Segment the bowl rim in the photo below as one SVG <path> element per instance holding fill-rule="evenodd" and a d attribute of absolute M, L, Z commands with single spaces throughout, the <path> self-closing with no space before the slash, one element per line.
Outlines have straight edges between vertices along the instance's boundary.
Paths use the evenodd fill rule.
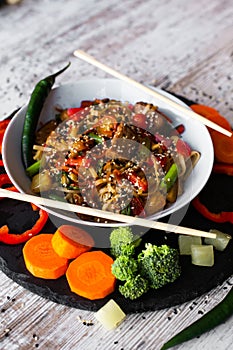
<path fill-rule="evenodd" d="M 196 190 L 192 189 L 192 194 L 190 199 L 183 202 L 177 203 L 177 201 L 171 206 L 168 208 L 158 212 L 153 215 L 147 217 L 146 219 L 155 221 L 170 215 L 188 205 L 189 205 L 193 198 L 197 196 L 198 194 L 203 188 L 208 180 L 212 170 L 214 159 L 214 153 L 213 144 L 209 133 L 207 127 L 199 122 L 195 121 L 203 128 L 203 131 L 206 135 L 208 142 L 209 147 L 208 162 L 205 169 L 205 176 L 202 180 L 201 185 Z M 14 116 L 9 124 L 7 129 L 4 135 L 2 146 L 2 157 L 5 169 L 11 181 L 18 191 L 22 193 L 26 193 L 22 188 L 15 177 L 8 165 L 7 158 L 7 143 L 9 134 L 12 132 L 12 128 L 15 122 L 19 118 L 24 119 L 23 114 L 26 110 L 28 102 L 26 102 L 17 112 Z M 109 227 L 130 226 L 129 224 L 119 223 L 100 223 L 82 220 L 77 216 L 73 218 L 64 214 L 64 212 L 55 209 L 51 209 L 47 207 L 43 206 L 39 206 L 40 208 L 45 210 L 51 215 L 59 218 L 70 221 L 74 223 L 89 226 L 103 227 L 105 228 Z M 109 78 L 93 78 L 89 79 L 82 79 L 77 82 L 70 82 L 57 85 L 52 88 L 52 91 L 82 84 L 92 84 L 97 82 L 105 84 L 108 83 L 113 83 L 126 84 L 120 80 Z M 185 104 L 182 100 L 166 91 L 160 89 L 149 85 L 148 86 L 156 91 L 181 104 L 189 109 L 189 106 Z"/>

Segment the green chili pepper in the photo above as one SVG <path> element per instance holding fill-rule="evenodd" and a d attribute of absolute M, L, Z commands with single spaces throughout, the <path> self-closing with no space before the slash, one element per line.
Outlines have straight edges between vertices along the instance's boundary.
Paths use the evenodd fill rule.
<path fill-rule="evenodd" d="M 227 320 L 233 313 L 233 290 L 232 288 L 225 298 L 215 307 L 198 320 L 183 330 L 172 338 L 166 343 L 162 346 L 161 350 L 165 350 L 177 345 L 185 342 L 203 334 L 204 333 L 214 328 Z"/>
<path fill-rule="evenodd" d="M 50 92 L 53 85 L 56 77 L 67 69 L 71 65 L 69 64 L 61 70 L 56 73 L 49 76 L 42 80 L 37 83 L 31 95 L 25 117 L 23 129 L 22 140 L 22 158 L 26 169 L 31 165 L 33 161 L 32 154 L 32 149 L 35 137 L 35 133 L 39 117 L 45 101 Z"/>
<path fill-rule="evenodd" d="M 174 162 L 169 169 L 165 176 L 161 182 L 160 187 L 167 190 L 167 192 L 171 189 L 177 179 L 178 175 L 178 169 L 176 164 Z"/>

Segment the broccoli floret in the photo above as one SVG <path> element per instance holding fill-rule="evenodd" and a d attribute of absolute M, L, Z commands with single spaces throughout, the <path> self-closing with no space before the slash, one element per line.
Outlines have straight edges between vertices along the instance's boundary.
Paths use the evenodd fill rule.
<path fill-rule="evenodd" d="M 117 257 L 113 264 L 112 265 L 111 270 L 113 274 L 118 280 L 125 281 L 131 278 L 136 274 L 138 266 L 137 261 L 133 258 L 128 256 L 122 255 L 118 257 Z"/>
<path fill-rule="evenodd" d="M 133 277 L 127 280 L 124 285 L 120 285 L 119 288 L 120 293 L 126 298 L 133 300 L 138 298 L 148 291 L 149 287 L 148 281 L 138 274 L 136 277 Z"/>
<path fill-rule="evenodd" d="M 113 230 L 110 235 L 110 250 L 112 255 L 116 257 L 120 256 L 121 255 L 131 256 L 135 253 L 135 248 L 140 244 L 141 240 L 141 238 L 133 234 L 133 233 L 130 227 L 120 227 Z"/>
<path fill-rule="evenodd" d="M 181 273 L 181 269 L 179 261 L 179 254 L 177 249 L 170 247 L 166 245 L 158 246 L 148 243 L 145 245 L 146 249 L 141 252 L 138 256 L 139 270 L 143 277 L 149 281 L 149 286 L 155 289 L 162 287 L 168 283 L 173 282 L 179 277 Z"/>

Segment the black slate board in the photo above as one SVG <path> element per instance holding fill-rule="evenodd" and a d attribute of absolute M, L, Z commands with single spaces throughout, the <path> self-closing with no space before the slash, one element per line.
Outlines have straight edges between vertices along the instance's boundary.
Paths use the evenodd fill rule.
<path fill-rule="evenodd" d="M 140 298 L 134 301 L 126 300 L 117 290 L 106 298 L 104 299 L 93 301 L 83 298 L 71 292 L 64 276 L 55 281 L 51 280 L 45 280 L 33 277 L 26 269 L 23 259 L 22 252 L 23 244 L 15 246 L 6 245 L 0 243 L 0 269 L 9 277 L 20 285 L 36 294 L 55 302 L 76 308 L 93 311 L 96 311 L 112 298 L 119 304 L 126 313 L 149 311 L 156 310 L 177 305 L 202 295 L 223 282 L 233 274 L 233 239 L 224 252 L 219 252 L 215 251 L 215 262 L 214 266 L 210 268 L 204 267 L 198 267 L 191 264 L 190 257 L 185 256 L 181 256 L 182 275 L 177 281 L 158 290 L 152 290 Z M 208 182 L 202 191 L 200 195 L 201 200 L 214 212 L 223 211 L 233 211 L 233 200 L 232 202 L 233 184 L 232 177 L 218 174 L 212 174 Z M 8 199 L 0 200 L 0 226 L 6 224 L 10 227 L 10 232 L 21 232 L 31 227 L 33 222 L 36 220 L 38 213 L 33 212 L 29 204 Z M 180 225 L 208 231 L 210 228 L 215 228 L 233 235 L 232 224 L 228 223 L 222 224 L 217 224 L 209 221 L 204 218 L 190 205 L 187 212 Z M 150 230 L 143 237 L 143 241 L 158 244 L 166 243 L 177 248 L 177 237 L 174 233 L 165 235 L 160 231 Z M 43 230 L 44 233 L 54 232 L 57 229 L 49 219 Z M 170 218 L 165 218 L 161 221 L 166 221 Z M 2 167 L 0 172 L 5 171 Z M 60 224 L 65 224 L 64 220 Z"/>
<path fill-rule="evenodd" d="M 106 298 L 101 300 L 91 301 L 81 297 L 71 292 L 64 276 L 55 281 L 51 280 L 45 280 L 34 277 L 26 270 L 22 255 L 22 250 L 23 244 L 15 246 L 0 244 L 0 267 L 3 272 L 14 281 L 25 288 L 39 295 L 52 301 L 76 308 L 94 311 L 98 310 L 102 306 L 112 297 L 122 308 L 126 313 L 139 312 L 160 309 L 173 306 L 190 300 L 206 292 L 220 284 L 233 274 L 233 243 L 232 241 L 224 252 L 215 252 L 215 264 L 212 268 L 198 267 L 191 264 L 190 257 L 181 257 L 182 273 L 181 277 L 175 282 L 156 291 L 152 290 L 140 298 L 134 301 L 130 301 L 123 298 L 117 290 L 112 294 Z M 5 199 L 0 202 L 0 226 L 4 220 L 12 229 L 11 232 L 18 231 L 19 227 L 26 229 L 30 227 L 32 221 L 36 219 L 36 214 L 32 212 L 29 204 L 8 199 Z M 204 219 L 191 205 L 180 225 L 206 230 L 213 228 L 217 228 L 228 233 L 232 233 L 232 224 L 217 224 Z M 165 236 L 161 231 L 150 230 L 143 237 L 143 241 L 147 241 L 158 244 L 167 243 L 175 247 L 177 246 L 177 236 L 174 234 L 169 234 Z M 50 220 L 49 220 L 42 232 L 54 232 L 56 228 Z"/>

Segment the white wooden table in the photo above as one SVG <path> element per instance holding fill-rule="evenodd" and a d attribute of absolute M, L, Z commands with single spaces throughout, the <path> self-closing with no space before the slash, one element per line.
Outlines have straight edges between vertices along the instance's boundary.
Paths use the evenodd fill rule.
<path fill-rule="evenodd" d="M 175 1 L 141 0 L 116 0 L 90 1 L 62 0 L 53 1 L 45 0 L 23 0 L 20 4 L 12 6 L 0 6 L 0 115 L 1 119 L 26 102 L 37 81 L 62 66 L 68 61 L 72 62 L 71 68 L 57 79 L 58 83 L 93 77 L 106 77 L 105 73 L 73 57 L 72 52 L 77 48 L 85 50 L 103 62 L 143 83 L 158 86 L 216 108 L 233 124 L 232 104 L 233 88 L 233 5 L 231 0 L 193 1 L 179 0 Z M 177 307 L 154 312 L 129 315 L 124 323 L 113 332 L 107 332 L 94 318 L 93 313 L 75 309 L 56 304 L 31 293 L 15 283 L 0 272 L 0 349 L 5 350 L 13 349 L 27 350 L 35 348 L 57 350 L 74 349 L 87 350 L 96 349 L 127 350 L 131 349 L 158 350 L 164 341 L 214 307 L 227 293 L 233 280 L 232 278 L 205 295 Z M 233 349 L 232 317 L 227 322 L 201 337 L 177 347 L 178 350 L 189 349 L 215 350 Z M 84 325 L 80 320 L 94 321 L 92 326 Z"/>

